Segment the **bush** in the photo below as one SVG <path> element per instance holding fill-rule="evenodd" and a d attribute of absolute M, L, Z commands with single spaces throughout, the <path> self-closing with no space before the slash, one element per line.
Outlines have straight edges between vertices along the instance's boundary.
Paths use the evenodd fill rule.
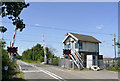
<path fill-rule="evenodd" d="M 50 64 L 54 65 L 58 65 L 59 61 L 59 59 L 60 58 L 56 57 L 52 59 L 52 63 Z"/>
<path fill-rule="evenodd" d="M 44 57 L 40 56 L 40 62 L 44 62 Z"/>
<path fill-rule="evenodd" d="M 107 69 L 111 71 L 116 71 L 120 72 L 120 67 L 118 66 L 114 66 L 116 67 L 108 67 Z"/>
<path fill-rule="evenodd" d="M 14 63 L 13 65 L 13 63 L 9 58 L 7 52 L 6 54 L 6 50 L 3 50 L 2 53 L 2 78 L 4 79 L 8 79 L 12 78 L 11 74 L 14 73 L 16 67 Z M 8 71 L 7 72 L 4 70 L 4 66 L 8 66 Z M 6 76 L 7 76 L 7 77 L 6 78 Z"/>

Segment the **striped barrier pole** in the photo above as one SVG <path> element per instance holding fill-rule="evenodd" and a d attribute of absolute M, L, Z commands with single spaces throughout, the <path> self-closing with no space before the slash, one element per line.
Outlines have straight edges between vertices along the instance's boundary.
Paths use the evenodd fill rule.
<path fill-rule="evenodd" d="M 47 63 L 47 58 L 45 46 L 44 39 L 44 34 L 41 36 L 43 37 L 43 41 L 44 53 L 44 62 Z"/>

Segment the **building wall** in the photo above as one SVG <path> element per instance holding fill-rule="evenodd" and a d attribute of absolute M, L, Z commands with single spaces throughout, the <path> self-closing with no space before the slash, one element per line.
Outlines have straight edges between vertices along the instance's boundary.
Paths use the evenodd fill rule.
<path fill-rule="evenodd" d="M 81 51 L 90 52 L 99 52 L 99 47 L 98 43 L 85 42 L 82 42 L 82 49 L 78 49 Z"/>
<path fill-rule="evenodd" d="M 99 44 L 98 43 L 94 43 L 81 41 L 82 45 L 82 50 L 80 47 L 80 43 L 73 38 L 71 37 L 67 37 L 69 38 L 65 41 L 64 45 L 64 49 L 76 49 L 74 50 L 79 51 L 83 52 L 81 51 L 86 52 L 99 52 Z M 76 47 L 77 44 L 77 49 Z M 73 42 L 72 43 L 72 41 L 73 41 Z"/>
<path fill-rule="evenodd" d="M 65 41 L 64 45 L 64 49 L 70 49 L 75 48 L 75 45 L 73 47 L 72 44 L 73 46 L 72 42 L 73 40 L 75 44 L 76 41 L 74 38 L 70 37 L 67 37 L 69 38 Z M 68 47 L 68 45 L 69 45 L 69 46 Z"/>
<path fill-rule="evenodd" d="M 82 41 L 78 41 L 71 37 L 67 37 L 69 38 L 64 42 L 64 49 L 72 49 L 71 53 L 74 53 L 74 50 L 78 51 L 80 54 L 80 52 L 83 54 L 81 54 L 83 58 L 81 59 L 84 60 L 84 67 L 86 67 L 87 62 L 86 58 L 87 60 L 87 55 L 96 55 L 96 51 L 98 56 L 99 54 L 99 43 L 86 42 Z M 80 43 L 82 43 L 82 48 L 80 48 Z M 68 47 L 68 45 L 69 45 L 69 46 Z"/>

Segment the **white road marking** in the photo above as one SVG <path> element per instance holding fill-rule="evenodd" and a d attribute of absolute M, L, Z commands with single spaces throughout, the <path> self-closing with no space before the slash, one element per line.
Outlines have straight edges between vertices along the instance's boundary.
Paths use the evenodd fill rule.
<path fill-rule="evenodd" d="M 17 61 L 17 63 L 20 70 L 21 72 L 22 70 L 22 69 L 20 65 L 18 63 Z M 18 61 L 20 60 L 16 60 Z"/>
<path fill-rule="evenodd" d="M 20 71 L 22 71 L 20 64 L 19 67 Z"/>
<path fill-rule="evenodd" d="M 47 72 L 43 70 L 40 70 L 44 73 L 47 74 L 52 77 L 59 80 L 60 79 L 56 77 Z"/>
<path fill-rule="evenodd" d="M 54 79 L 54 77 L 60 81 L 62 80 L 63 81 L 67 81 L 65 80 L 59 76 L 49 71 L 43 69 L 39 67 L 39 69 L 37 66 L 33 65 L 33 67 L 34 67 L 39 70 L 40 70 L 49 75 L 53 77 Z"/>
<path fill-rule="evenodd" d="M 24 61 L 20 61 L 26 65 L 30 65 L 30 66 L 34 67 L 40 71 L 36 71 L 38 72 L 42 72 L 45 73 L 54 78 L 60 81 L 67 81 L 65 80 L 59 76 L 53 73 L 43 69 L 39 67 L 39 68 L 36 66 L 32 64 L 23 62 Z M 28 71 L 31 72 L 36 72 L 34 71 Z M 27 71 L 22 71 L 25 72 L 29 72 Z"/>
<path fill-rule="evenodd" d="M 21 71 L 24 72 L 43 72 L 41 71 Z"/>

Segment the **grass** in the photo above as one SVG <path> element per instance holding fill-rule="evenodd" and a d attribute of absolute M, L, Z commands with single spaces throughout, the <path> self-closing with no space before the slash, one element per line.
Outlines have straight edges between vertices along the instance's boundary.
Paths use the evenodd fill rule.
<path fill-rule="evenodd" d="M 42 62 L 38 61 L 26 60 L 21 60 L 28 63 L 38 64 L 42 64 Z"/>
<path fill-rule="evenodd" d="M 9 58 L 6 62 L 3 58 L 3 60 L 2 63 L 3 61 L 2 68 L 2 81 L 25 81 L 24 76 L 24 75 L 17 67 L 16 68 L 17 64 L 13 63 Z M 6 66 L 8 66 L 8 70 L 6 71 L 4 70 L 4 66 L 8 65 Z"/>
<path fill-rule="evenodd" d="M 13 67 L 13 70 L 11 71 L 7 70 L 9 71 L 4 71 L 3 75 L 1 76 L 3 77 L 2 81 L 26 81 L 24 78 L 24 73 L 17 69 L 18 68 Z"/>
<path fill-rule="evenodd" d="M 27 60 L 23 59 L 22 61 L 29 63 L 38 64 L 42 64 L 42 62 L 38 61 Z M 49 65 L 54 65 L 58 66 L 58 59 L 53 59 L 52 63 L 49 63 Z M 45 65 L 47 65 L 46 63 Z"/>
<path fill-rule="evenodd" d="M 114 66 L 116 67 L 108 67 L 107 70 L 111 71 L 120 72 L 120 67 L 118 66 Z"/>
<path fill-rule="evenodd" d="M 13 78 L 19 78 L 24 79 L 24 73 L 20 71 L 17 69 L 16 69 L 15 73 L 17 74 L 13 75 Z"/>

